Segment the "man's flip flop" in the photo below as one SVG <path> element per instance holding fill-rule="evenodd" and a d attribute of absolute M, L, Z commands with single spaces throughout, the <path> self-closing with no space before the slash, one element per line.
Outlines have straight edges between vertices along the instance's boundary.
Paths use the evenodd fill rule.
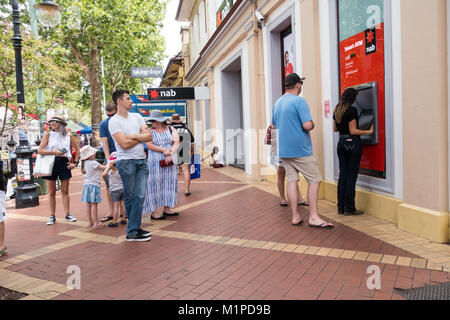
<path fill-rule="evenodd" d="M 293 226 L 298 226 L 302 225 L 304 221 L 302 220 L 296 224 L 292 223 Z"/>
<path fill-rule="evenodd" d="M 326 229 L 330 229 L 334 228 L 334 226 L 328 223 L 324 223 L 320 225 L 315 225 L 309 224 L 309 227 L 313 228 Z"/>
<path fill-rule="evenodd" d="M 308 202 L 304 202 L 302 203 L 298 203 L 299 206 L 309 206 L 309 203 Z"/>
<path fill-rule="evenodd" d="M 105 217 L 101 219 L 101 222 L 106 222 L 114 219 L 113 218 L 112 216 L 107 216 L 109 217 Z"/>
<path fill-rule="evenodd" d="M 284 207 L 288 207 L 288 203 L 284 203 L 282 202 L 281 201 L 280 206 Z"/>

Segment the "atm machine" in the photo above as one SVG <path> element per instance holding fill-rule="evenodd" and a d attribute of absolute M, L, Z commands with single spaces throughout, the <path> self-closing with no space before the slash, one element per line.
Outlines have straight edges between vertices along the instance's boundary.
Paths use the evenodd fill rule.
<path fill-rule="evenodd" d="M 379 141 L 378 140 L 378 98 L 377 100 L 378 93 L 378 89 L 377 82 L 373 82 L 369 83 L 351 87 L 359 92 L 356 100 L 353 105 L 358 111 L 358 115 L 359 119 L 358 126 L 360 130 L 368 130 L 373 123 L 374 125 L 374 133 L 370 135 L 361 136 L 361 141 L 363 145 L 377 145 Z"/>

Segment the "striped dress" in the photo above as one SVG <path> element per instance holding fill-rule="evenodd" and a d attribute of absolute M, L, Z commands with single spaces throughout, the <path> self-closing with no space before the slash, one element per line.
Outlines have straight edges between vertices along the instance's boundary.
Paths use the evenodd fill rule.
<path fill-rule="evenodd" d="M 143 208 L 143 214 L 148 214 L 156 211 L 160 207 L 174 207 L 177 203 L 178 182 L 176 165 L 165 167 L 160 167 L 160 161 L 165 159 L 164 153 L 156 152 L 149 149 L 148 152 L 148 166 L 149 170 L 146 195 Z M 166 149 L 170 149 L 173 145 L 172 136 L 169 128 L 162 133 L 159 133 L 154 130 L 152 131 L 153 139 L 153 144 Z M 172 159 L 175 164 L 177 161 L 175 153 Z"/>

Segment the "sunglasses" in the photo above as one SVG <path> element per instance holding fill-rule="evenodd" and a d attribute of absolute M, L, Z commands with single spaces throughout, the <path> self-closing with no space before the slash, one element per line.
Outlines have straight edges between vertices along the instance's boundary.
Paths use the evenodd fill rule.
<path fill-rule="evenodd" d="M 117 113 L 112 113 L 114 114 L 107 114 L 108 117 L 111 117 L 115 115 Z"/>

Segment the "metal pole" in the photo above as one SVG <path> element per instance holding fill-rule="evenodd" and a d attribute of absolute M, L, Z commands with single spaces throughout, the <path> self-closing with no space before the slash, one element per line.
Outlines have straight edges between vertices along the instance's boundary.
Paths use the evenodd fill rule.
<path fill-rule="evenodd" d="M 45 110 L 44 109 L 44 90 L 38 87 L 36 97 L 37 95 L 37 103 L 39 112 L 40 132 L 40 138 L 39 140 L 43 138 L 44 131 L 43 130 L 44 124 L 46 120 L 46 116 L 43 114 Z M 30 22 L 32 35 L 35 40 L 39 39 L 38 21 L 36 15 L 36 9 L 34 8 L 35 2 L 35 0 L 29 0 L 29 8 Z"/>
<path fill-rule="evenodd" d="M 16 150 L 18 168 L 18 186 L 16 189 L 16 209 L 18 209 L 39 206 L 38 186 L 34 184 L 34 179 L 32 174 L 33 170 L 33 164 L 32 157 L 33 151 L 30 147 L 27 137 L 19 129 L 20 135 L 19 146 Z M 20 115 L 19 124 L 25 120 L 25 101 L 23 77 L 21 47 L 22 49 L 22 38 L 20 32 L 20 25 L 19 6 L 17 0 L 11 0 L 14 30 L 14 34 L 12 39 L 15 52 L 17 100 Z"/>
<path fill-rule="evenodd" d="M 20 32 L 20 22 L 18 0 L 12 0 L 12 14 L 13 18 L 14 34 L 12 39 L 13 41 L 13 45 L 15 52 L 15 59 L 16 77 L 17 99 L 18 104 L 23 106 L 23 115 L 25 111 L 25 102 L 24 89 L 22 67 L 22 58 L 21 54 L 22 42 L 22 38 Z"/>

